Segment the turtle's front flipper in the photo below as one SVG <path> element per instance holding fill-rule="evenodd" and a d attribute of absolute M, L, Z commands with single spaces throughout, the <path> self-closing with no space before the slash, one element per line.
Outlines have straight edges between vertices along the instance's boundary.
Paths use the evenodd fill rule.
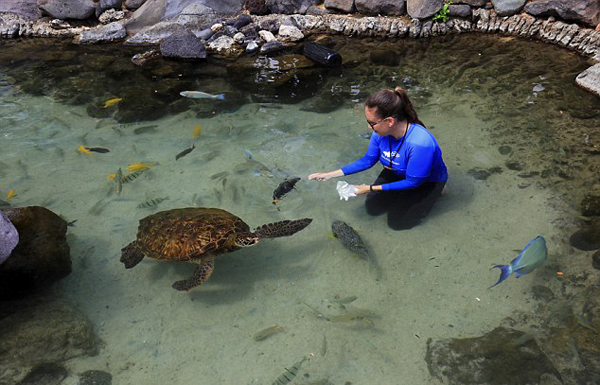
<path fill-rule="evenodd" d="M 291 236 L 297 232 L 302 230 L 309 225 L 312 221 L 312 219 L 308 218 L 296 220 L 287 220 L 266 224 L 262 226 L 255 229 L 254 234 L 255 235 L 261 238 L 273 238 L 287 236 Z"/>
<path fill-rule="evenodd" d="M 129 269 L 135 266 L 144 258 L 144 254 L 141 252 L 137 246 L 137 242 L 134 241 L 121 250 L 122 254 L 120 261 L 124 264 L 126 269 Z"/>
<path fill-rule="evenodd" d="M 180 291 L 185 291 L 189 290 L 194 287 L 201 285 L 207 281 L 211 275 L 213 271 L 214 263 L 214 258 L 209 258 L 199 262 L 198 261 L 199 265 L 196 269 L 192 277 L 189 278 L 189 279 L 177 281 L 172 285 L 173 288 Z"/>

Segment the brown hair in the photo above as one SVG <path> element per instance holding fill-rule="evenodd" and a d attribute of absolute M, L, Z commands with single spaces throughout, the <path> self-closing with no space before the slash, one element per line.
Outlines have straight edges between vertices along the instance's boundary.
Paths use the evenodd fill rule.
<path fill-rule="evenodd" d="M 376 112 L 379 118 L 393 117 L 401 121 L 406 120 L 410 123 L 417 123 L 423 126 L 425 125 L 420 121 L 416 112 L 405 90 L 398 85 L 394 90 L 388 89 L 382 89 L 374 93 L 368 97 L 364 105 L 369 108 L 377 108 Z"/>

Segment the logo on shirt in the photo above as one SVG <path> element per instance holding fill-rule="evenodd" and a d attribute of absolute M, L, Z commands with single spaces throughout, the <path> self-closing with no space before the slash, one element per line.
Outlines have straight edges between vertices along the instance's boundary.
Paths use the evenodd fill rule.
<path fill-rule="evenodd" d="M 389 152 L 391 151 L 382 151 L 384 158 L 385 158 L 389 161 L 390 159 L 394 159 L 392 160 L 392 164 L 399 164 L 396 160 L 398 153 L 395 151 Z"/>

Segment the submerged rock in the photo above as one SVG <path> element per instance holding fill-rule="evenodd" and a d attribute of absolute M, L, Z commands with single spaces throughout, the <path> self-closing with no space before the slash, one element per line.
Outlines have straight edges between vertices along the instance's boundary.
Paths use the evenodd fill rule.
<path fill-rule="evenodd" d="M 67 376 L 68 372 L 63 366 L 55 363 L 42 363 L 33 368 L 26 377 L 16 385 L 60 385 Z"/>
<path fill-rule="evenodd" d="M 80 377 L 79 385 L 112 385 L 112 376 L 110 373 L 98 370 L 90 370 L 81 374 Z"/>
<path fill-rule="evenodd" d="M 600 218 L 597 217 L 584 227 L 578 230 L 572 234 L 569 240 L 571 245 L 577 249 L 587 251 L 600 249 Z"/>
<path fill-rule="evenodd" d="M 55 282 L 67 276 L 71 271 L 70 250 L 66 240 L 67 225 L 65 220 L 46 208 L 37 206 L 6 209 L 4 212 L 19 232 L 19 243 L 10 256 L 0 267 L 0 298 L 14 298 L 19 297 L 35 289 Z"/>
<path fill-rule="evenodd" d="M 97 354 L 99 341 L 94 333 L 92 324 L 82 313 L 72 306 L 63 302 L 42 300 L 31 300 L 2 303 L 0 318 L 0 339 L 2 343 L 0 350 L 0 384 L 16 384 L 23 380 L 22 384 L 35 385 L 46 384 L 46 382 L 31 382 L 23 379 L 54 379 L 61 378 L 64 373 L 57 365 L 39 366 L 45 363 L 55 363 L 76 357 Z"/>
<path fill-rule="evenodd" d="M 600 216 L 600 194 L 596 193 L 589 193 L 582 199 L 581 206 L 581 211 L 582 215 L 587 216 Z"/>
<path fill-rule="evenodd" d="M 5 214 L 0 210 L 0 265 L 9 257 L 14 249 L 17 245 L 19 241 L 19 234 L 16 228 Z"/>
<path fill-rule="evenodd" d="M 530 338 L 523 332 L 503 327 L 499 327 L 482 336 L 471 338 L 455 338 L 433 342 L 430 338 L 427 342 L 426 360 L 430 373 L 444 383 L 452 385 L 538 385 L 541 375 L 548 374 L 560 379 L 560 375 L 534 338 Z"/>

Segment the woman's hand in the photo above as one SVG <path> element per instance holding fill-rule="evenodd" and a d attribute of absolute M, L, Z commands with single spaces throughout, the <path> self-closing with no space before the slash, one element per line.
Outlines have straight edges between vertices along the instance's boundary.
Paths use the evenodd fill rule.
<path fill-rule="evenodd" d="M 308 176 L 308 180 L 326 181 L 331 179 L 332 178 L 336 177 L 343 176 L 343 172 L 339 169 L 331 172 L 326 172 L 314 173 Z"/>
<path fill-rule="evenodd" d="M 370 192 L 370 185 L 366 185 L 365 184 L 361 185 L 356 185 L 355 187 L 357 188 L 356 195 L 360 195 L 365 194 Z"/>

